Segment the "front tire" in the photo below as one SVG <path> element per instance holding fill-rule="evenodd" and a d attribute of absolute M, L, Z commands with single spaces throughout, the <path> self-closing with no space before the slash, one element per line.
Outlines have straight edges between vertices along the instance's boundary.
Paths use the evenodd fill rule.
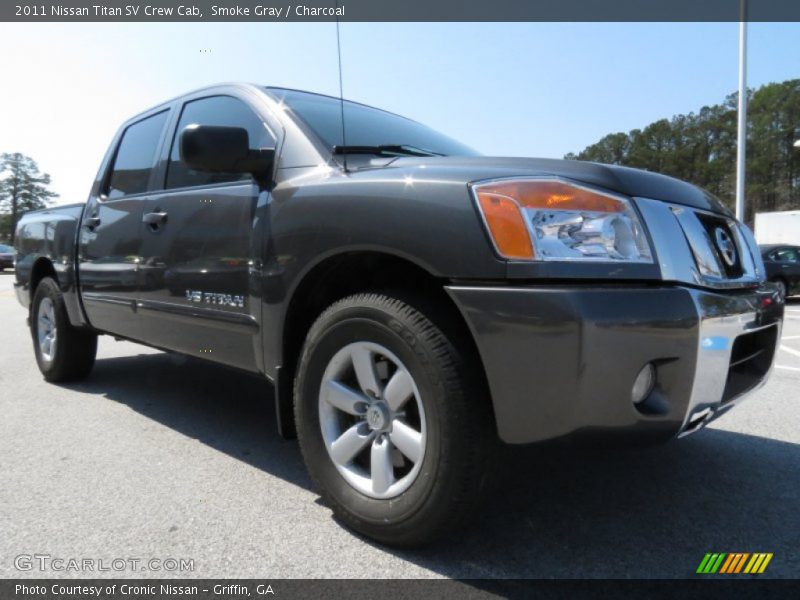
<path fill-rule="evenodd" d="M 481 501 L 488 484 L 497 443 L 491 410 L 471 355 L 459 347 L 452 332 L 446 335 L 428 315 L 437 312 L 422 301 L 412 306 L 400 299 L 378 294 L 359 294 L 336 302 L 319 317 L 308 333 L 295 380 L 295 412 L 299 441 L 308 470 L 319 491 L 339 519 L 354 530 L 383 543 L 401 547 L 417 546 L 431 541 L 464 522 Z"/>
<path fill-rule="evenodd" d="M 58 284 L 50 277 L 42 279 L 36 289 L 31 308 L 31 320 L 30 324 L 36 358 L 40 370 L 46 380 L 52 382 L 63 382 L 83 379 L 90 373 L 95 361 L 97 345 L 97 335 L 92 332 L 79 329 L 71 325 L 65 307 L 62 293 Z"/>

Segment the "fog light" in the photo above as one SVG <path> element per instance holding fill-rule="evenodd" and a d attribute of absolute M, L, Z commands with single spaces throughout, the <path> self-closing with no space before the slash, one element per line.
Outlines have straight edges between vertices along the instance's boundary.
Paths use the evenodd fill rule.
<path fill-rule="evenodd" d="M 655 386 L 656 376 L 655 368 L 652 363 L 648 363 L 641 369 L 634 382 L 632 389 L 632 400 L 634 404 L 641 404 L 650 394 Z"/>

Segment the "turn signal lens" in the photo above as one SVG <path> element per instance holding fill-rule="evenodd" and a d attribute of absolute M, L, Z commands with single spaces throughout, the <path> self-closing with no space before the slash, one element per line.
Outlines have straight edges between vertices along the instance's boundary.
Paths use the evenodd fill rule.
<path fill-rule="evenodd" d="M 499 252 L 506 258 L 521 259 L 532 259 L 534 255 L 530 238 L 521 212 L 516 201 L 512 199 L 490 191 L 478 193 L 478 198 L 487 224 Z"/>
<path fill-rule="evenodd" d="M 525 260 L 585 260 L 643 262 L 652 262 L 652 256 L 649 245 L 638 217 L 627 199 L 596 191 L 558 179 L 534 178 L 528 179 L 492 181 L 473 186 L 474 193 L 492 239 L 499 254 L 508 259 Z"/>
<path fill-rule="evenodd" d="M 619 199 L 568 184 L 558 180 L 530 180 L 526 181 L 504 181 L 488 183 L 480 187 L 480 193 L 491 192 L 504 195 L 518 199 L 519 204 L 526 208 L 531 208 L 561 210 L 577 210 L 603 212 L 611 213 L 624 211 L 624 205 Z"/>

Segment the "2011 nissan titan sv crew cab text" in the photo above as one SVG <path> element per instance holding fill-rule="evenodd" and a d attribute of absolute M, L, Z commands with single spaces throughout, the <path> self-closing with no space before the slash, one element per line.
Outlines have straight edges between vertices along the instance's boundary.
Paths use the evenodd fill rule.
<path fill-rule="evenodd" d="M 207 88 L 164 103 L 125 122 L 110 145 L 86 203 L 27 213 L 17 227 L 16 294 L 28 311 L 36 359 L 47 381 L 59 382 L 87 377 L 94 363 L 98 334 L 106 334 L 260 373 L 274 383 L 278 427 L 284 437 L 296 436 L 317 489 L 343 523 L 380 542 L 400 546 L 424 544 L 463 522 L 487 488 L 500 444 L 523 444 L 586 433 L 658 441 L 694 432 L 763 384 L 770 372 L 783 319 L 783 299 L 765 279 L 762 260 L 750 231 L 713 196 L 683 181 L 639 170 L 573 161 L 487 157 L 417 122 L 361 104 L 300 91 L 235 84 Z"/>

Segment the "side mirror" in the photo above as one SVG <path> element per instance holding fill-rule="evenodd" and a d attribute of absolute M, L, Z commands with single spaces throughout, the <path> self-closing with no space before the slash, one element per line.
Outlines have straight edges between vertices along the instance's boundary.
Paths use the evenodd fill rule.
<path fill-rule="evenodd" d="M 180 134 L 180 158 L 189 168 L 200 171 L 250 173 L 258 180 L 268 177 L 274 160 L 275 148 L 250 150 L 247 129 L 236 127 L 200 125 L 193 124 L 186 127 Z"/>

